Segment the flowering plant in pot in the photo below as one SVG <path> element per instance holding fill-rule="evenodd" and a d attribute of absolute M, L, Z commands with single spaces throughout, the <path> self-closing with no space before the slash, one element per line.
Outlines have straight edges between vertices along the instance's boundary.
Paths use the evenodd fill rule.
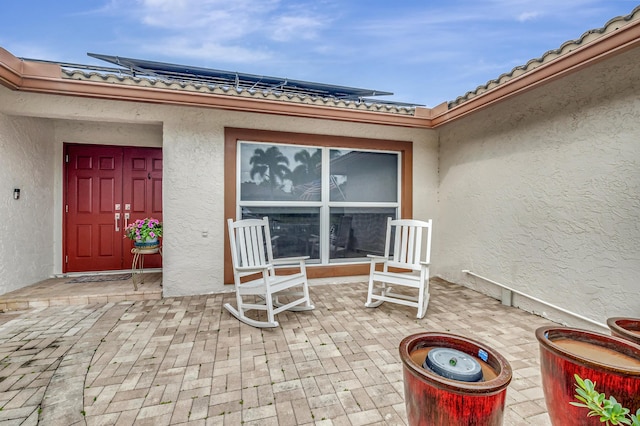
<path fill-rule="evenodd" d="M 162 237 L 163 231 L 163 225 L 159 220 L 152 218 L 147 218 L 143 219 L 139 219 L 129 224 L 125 229 L 125 237 L 133 240 L 135 245 L 139 247 L 154 247 L 158 245 L 158 238 Z"/>
<path fill-rule="evenodd" d="M 599 417 L 600 422 L 609 425 L 623 425 L 640 426 L 640 407 L 635 414 L 631 414 L 631 410 L 624 407 L 612 396 L 607 399 L 605 393 L 599 393 L 595 388 L 596 384 L 589 379 L 583 379 L 576 373 L 574 377 L 576 381 L 576 393 L 575 397 L 579 402 L 569 402 L 572 406 L 588 408 L 590 410 L 587 415 L 589 417 Z"/>

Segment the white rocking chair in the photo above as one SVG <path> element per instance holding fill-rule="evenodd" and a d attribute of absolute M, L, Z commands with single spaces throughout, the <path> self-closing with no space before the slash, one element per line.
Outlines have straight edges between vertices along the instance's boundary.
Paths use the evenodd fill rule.
<path fill-rule="evenodd" d="M 305 256 L 274 259 L 268 217 L 261 219 L 251 219 L 239 220 L 234 223 L 232 219 L 228 219 L 228 226 L 234 277 L 237 305 L 237 309 L 227 302 L 224 306 L 231 314 L 244 323 L 256 327 L 276 327 L 280 324 L 275 319 L 275 315 L 286 310 L 299 311 L 315 309 L 311 303 L 309 295 L 305 261 L 310 257 Z M 268 321 L 261 321 L 247 317 L 246 312 L 250 310 L 257 310 L 266 311 Z M 296 273 L 285 275 L 277 275 L 276 270 L 284 267 L 297 269 Z M 286 304 L 280 303 L 279 297 L 288 297 Z M 253 297 L 252 303 L 244 301 L 246 296 Z M 242 279 L 251 275 L 258 276 L 244 281 Z M 294 291 L 294 287 L 301 287 Z"/>
<path fill-rule="evenodd" d="M 371 259 L 370 273 L 367 300 L 364 306 L 374 308 L 386 301 L 418 308 L 417 319 L 423 318 L 427 309 L 429 298 L 429 275 L 432 220 L 424 221 L 405 219 L 393 220 L 389 217 L 387 223 L 385 250 L 384 256 L 368 255 Z M 418 296 L 394 293 L 387 284 L 410 287 L 418 290 Z"/>

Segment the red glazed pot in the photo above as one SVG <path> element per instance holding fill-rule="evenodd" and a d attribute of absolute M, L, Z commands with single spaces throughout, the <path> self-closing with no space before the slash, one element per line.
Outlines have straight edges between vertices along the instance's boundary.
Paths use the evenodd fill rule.
<path fill-rule="evenodd" d="M 640 345 L 640 318 L 613 317 L 607 319 L 607 324 L 611 331 L 612 336 L 623 338 L 631 341 L 636 344 Z"/>
<path fill-rule="evenodd" d="M 560 426 L 571 425 L 601 425 L 598 417 L 587 417 L 589 409 L 582 407 L 575 407 L 569 402 L 575 402 L 576 386 L 574 374 L 578 374 L 582 379 L 589 379 L 595 383 L 596 390 L 608 397 L 613 395 L 620 404 L 634 412 L 640 407 L 640 346 L 623 339 L 585 330 L 551 326 L 538 328 L 535 333 L 540 347 L 540 364 L 545 401 L 552 424 Z M 590 348 L 588 356 L 577 354 L 576 350 L 570 351 L 559 344 L 570 341 L 577 345 L 586 345 Z M 619 357 L 628 357 L 625 362 L 615 360 Z M 612 352 L 618 355 L 612 357 Z"/>
<path fill-rule="evenodd" d="M 399 348 L 400 356 L 403 363 L 404 389 L 409 426 L 426 425 L 454 425 L 458 426 L 469 425 L 502 425 L 506 391 L 512 377 L 512 370 L 507 360 L 494 350 L 479 342 L 460 336 L 445 333 L 427 332 L 408 336 L 401 341 Z M 458 350 L 474 357 L 484 360 L 494 376 L 482 382 L 467 382 L 448 379 L 424 368 L 410 357 L 412 353 L 434 347 L 447 348 Z"/>

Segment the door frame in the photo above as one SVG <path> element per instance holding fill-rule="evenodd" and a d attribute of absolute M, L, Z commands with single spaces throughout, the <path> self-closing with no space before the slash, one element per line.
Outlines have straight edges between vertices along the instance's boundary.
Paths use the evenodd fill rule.
<path fill-rule="evenodd" d="M 68 255 L 68 243 L 67 239 L 68 229 L 68 223 L 67 212 L 69 200 L 68 182 L 69 176 L 68 177 L 69 146 L 103 147 L 124 149 L 158 149 L 164 153 L 162 146 L 145 145 L 113 144 L 98 144 L 75 142 L 63 142 L 62 151 L 62 182 L 61 228 L 61 242 L 60 246 L 62 250 L 60 254 L 61 264 L 61 271 L 63 275 L 71 274 L 94 273 L 99 271 L 76 271 L 70 272 L 68 269 L 68 263 L 66 258 Z M 108 270 L 107 272 L 111 272 L 124 271 L 128 270 L 124 252 L 123 251 L 121 269 Z M 124 251 L 126 246 L 122 247 Z M 124 225 L 124 220 L 121 221 Z"/>

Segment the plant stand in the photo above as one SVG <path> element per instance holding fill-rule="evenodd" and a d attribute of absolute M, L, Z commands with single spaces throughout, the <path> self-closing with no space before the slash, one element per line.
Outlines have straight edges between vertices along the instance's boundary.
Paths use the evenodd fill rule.
<path fill-rule="evenodd" d="M 134 287 L 134 291 L 138 291 L 137 278 L 140 275 L 140 284 L 144 284 L 144 256 L 152 254 L 160 254 L 162 257 L 162 252 L 161 247 L 157 246 L 152 248 L 136 247 L 132 248 L 131 252 L 134 256 L 133 255 L 132 270 L 132 280 Z"/>

